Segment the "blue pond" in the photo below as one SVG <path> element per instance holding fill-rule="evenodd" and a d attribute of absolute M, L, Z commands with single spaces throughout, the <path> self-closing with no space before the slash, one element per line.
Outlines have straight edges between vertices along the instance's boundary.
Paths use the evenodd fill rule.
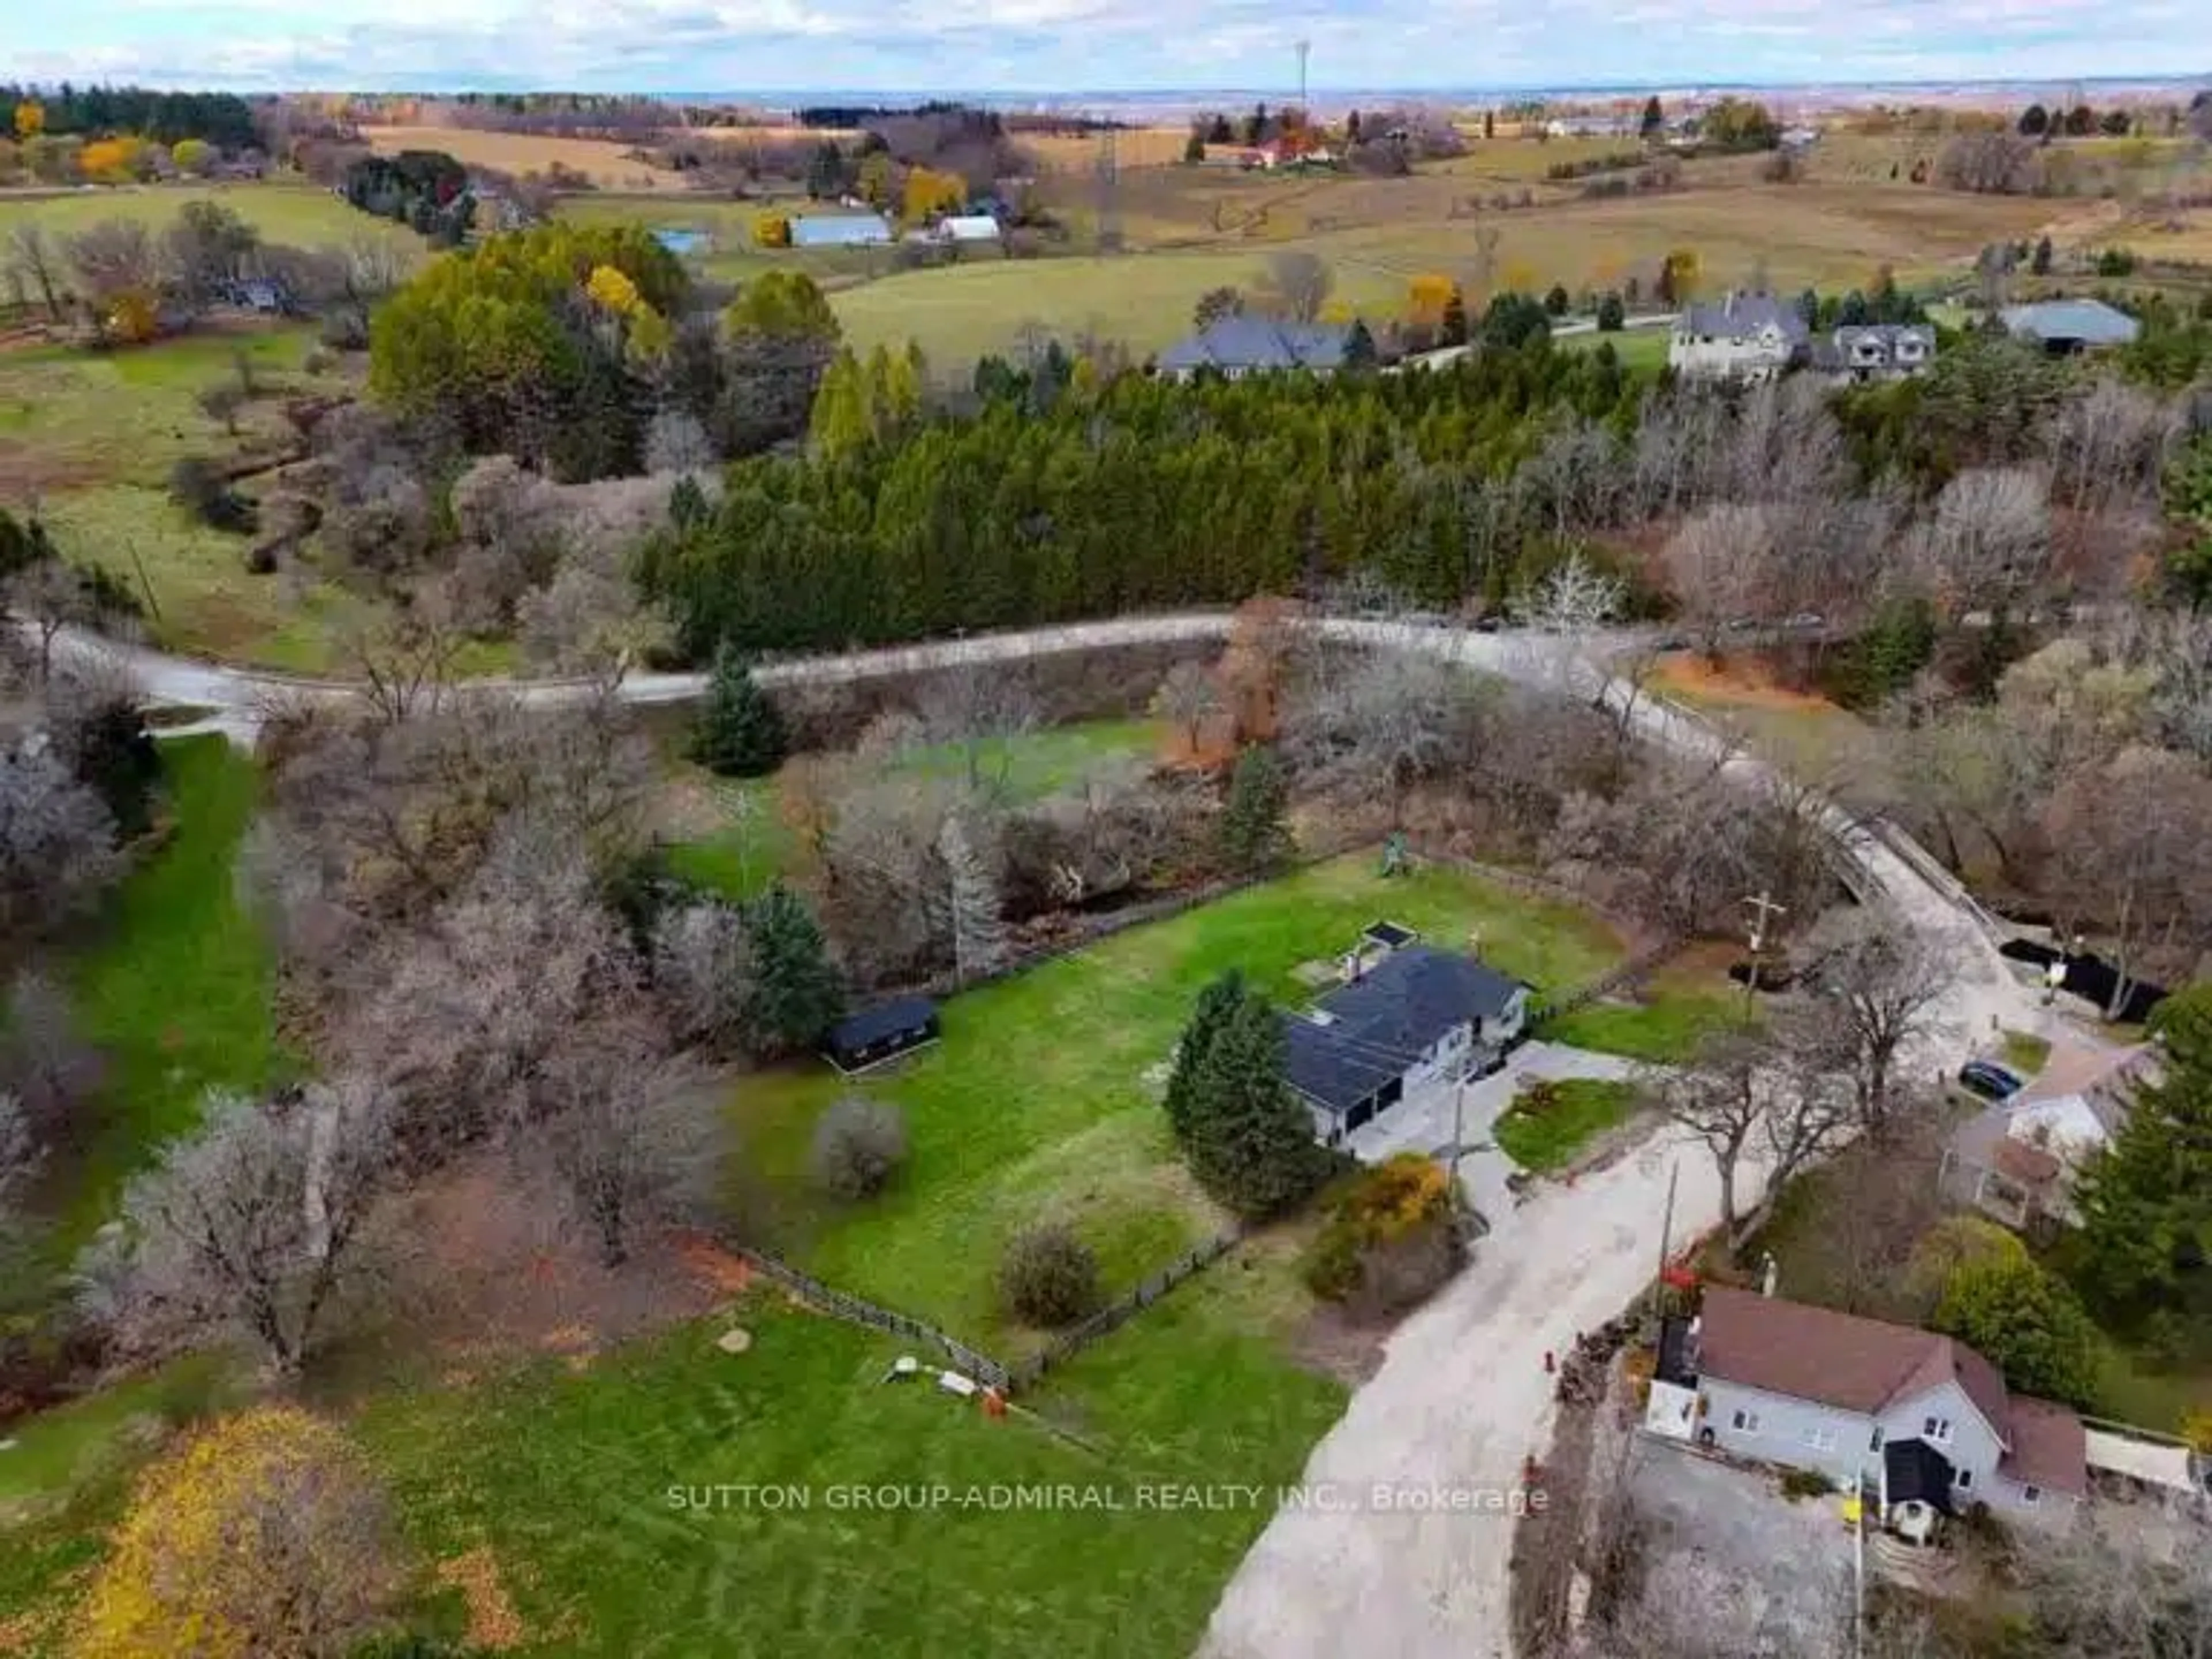
<path fill-rule="evenodd" d="M 653 230 L 653 236 L 665 247 L 675 254 L 685 256 L 707 251 L 711 246 L 711 239 L 706 232 L 698 229 L 678 228 L 667 228 Z"/>

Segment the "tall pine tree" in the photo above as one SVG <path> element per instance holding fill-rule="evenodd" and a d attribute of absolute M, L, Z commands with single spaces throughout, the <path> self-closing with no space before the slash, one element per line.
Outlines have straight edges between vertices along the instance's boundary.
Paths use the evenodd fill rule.
<path fill-rule="evenodd" d="M 2081 1274 L 2094 1299 L 2112 1318 L 2136 1328 L 2175 1352 L 2203 1344 L 2212 1317 L 2212 986 L 2198 985 L 2167 999 L 2154 1018 L 2166 1048 L 2162 1076 L 2137 1090 L 2126 1121 L 2107 1150 L 2086 1169 L 2076 1196 L 2081 1216 Z"/>
<path fill-rule="evenodd" d="M 692 736 L 691 757 L 719 775 L 742 776 L 760 775 L 775 770 L 787 754 L 787 735 L 781 711 L 757 683 L 744 656 L 726 642 L 717 652 L 708 685 Z"/>
<path fill-rule="evenodd" d="M 1292 848 L 1287 822 L 1288 786 L 1281 763 L 1272 746 L 1255 744 L 1245 748 L 1237 762 L 1219 828 L 1221 854 L 1231 868 L 1245 874 L 1261 874 L 1280 864 Z"/>
<path fill-rule="evenodd" d="M 813 1044 L 844 1010 L 843 989 L 816 920 L 800 896 L 778 884 L 747 907 L 745 920 L 756 981 L 744 1015 L 749 1042 L 756 1054 L 765 1058 Z"/>
<path fill-rule="evenodd" d="M 1179 1142 L 1188 1145 L 1197 1112 L 1194 1104 L 1199 1086 L 1198 1079 L 1215 1037 L 1250 994 L 1240 971 L 1231 968 L 1202 989 L 1177 1048 L 1175 1063 L 1167 1085 L 1164 1104 Z"/>
<path fill-rule="evenodd" d="M 1212 1196 L 1247 1220 L 1276 1216 L 1310 1194 L 1327 1173 L 1329 1158 L 1315 1139 L 1310 1115 L 1292 1094 L 1285 1078 L 1284 1042 L 1279 1015 L 1265 998 L 1249 994 L 1238 1001 L 1208 1042 L 1192 1081 L 1186 1156 L 1194 1175 Z"/>

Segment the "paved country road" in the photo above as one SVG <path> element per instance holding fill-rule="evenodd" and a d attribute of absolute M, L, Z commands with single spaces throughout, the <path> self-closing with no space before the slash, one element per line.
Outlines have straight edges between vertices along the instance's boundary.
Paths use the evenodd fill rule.
<path fill-rule="evenodd" d="M 1542 1357 L 1620 1313 L 1656 1272 L 1669 1170 L 1680 1168 L 1674 1237 L 1680 1241 L 1717 1223 L 1718 1182 L 1705 1150 L 1661 1130 L 1628 1157 L 1571 1188 L 1546 1185 L 1527 1205 L 1498 1216 L 1469 1268 L 1393 1334 L 1380 1368 L 1311 1455 L 1305 1479 L 1344 1494 L 1462 1492 L 1474 1504 L 1516 1485 L 1523 1457 L 1547 1444 L 1553 1407 Z M 1502 1659 L 1511 1652 L 1508 1613 L 1512 1522 L 1502 1514 L 1389 1507 L 1353 1511 L 1318 1507 L 1279 1512 L 1230 1583 L 1204 1640 L 1206 1659 L 1321 1659 L 1369 1653 L 1405 1659 Z M 2013 1030 L 2042 1030 L 2052 1018 L 2011 974 L 1966 898 L 1924 853 L 1826 807 L 1823 823 L 1854 868 L 1863 897 L 1886 903 L 1937 952 L 1948 972 L 1944 1036 L 1908 1057 L 1908 1066 L 1948 1068 L 1994 1021 Z M 1636 696 L 1595 666 L 1607 637 L 1581 642 L 1340 619 L 1317 624 L 1331 636 L 1431 654 L 1486 672 L 1613 701 L 1649 740 L 1710 758 L 1753 781 L 1765 763 L 1737 752 L 1694 715 Z M 1057 653 L 1224 636 L 1227 615 L 1194 613 L 1091 623 L 775 664 L 760 675 L 768 684 L 834 683 L 973 662 L 1012 662 Z M 55 642 L 67 659 L 119 663 L 155 702 L 210 710 L 201 726 L 249 738 L 270 697 L 341 698 L 356 694 L 343 684 L 292 679 L 187 661 L 71 631 Z M 634 675 L 617 694 L 637 703 L 678 702 L 699 694 L 702 675 Z M 459 696 L 500 690 L 548 705 L 597 694 L 583 681 L 476 682 Z"/>

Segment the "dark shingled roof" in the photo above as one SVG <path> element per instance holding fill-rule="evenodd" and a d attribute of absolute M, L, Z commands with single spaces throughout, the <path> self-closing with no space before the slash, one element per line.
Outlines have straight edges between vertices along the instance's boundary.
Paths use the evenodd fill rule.
<path fill-rule="evenodd" d="M 910 996 L 895 999 L 861 1011 L 833 1025 L 824 1037 L 824 1046 L 841 1053 L 864 1048 L 888 1037 L 925 1026 L 937 1013 L 936 1006 L 927 998 Z"/>
<path fill-rule="evenodd" d="M 1747 337 L 1771 324 L 1789 343 L 1804 343 L 1809 336 L 1808 329 L 1795 301 L 1781 300 L 1770 295 L 1733 293 L 1718 303 L 1692 304 L 1686 307 L 1675 326 L 1677 332 L 1721 338 Z"/>
<path fill-rule="evenodd" d="M 1369 1049 L 1402 1054 L 1408 1065 L 1454 1027 L 1471 1020 L 1501 1018 L 1522 985 L 1471 958 L 1423 945 L 1396 951 L 1354 981 L 1322 997 L 1318 1005 L 1334 1021 L 1332 1029 Z"/>
<path fill-rule="evenodd" d="M 1404 1062 L 1394 1064 L 1389 1057 L 1345 1043 L 1335 1031 L 1297 1014 L 1283 1014 L 1285 1075 L 1297 1092 L 1341 1116 L 1403 1073 Z"/>

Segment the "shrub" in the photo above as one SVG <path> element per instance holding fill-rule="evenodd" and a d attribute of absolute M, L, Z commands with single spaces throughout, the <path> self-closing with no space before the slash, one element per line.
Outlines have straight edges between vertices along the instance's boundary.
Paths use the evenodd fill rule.
<path fill-rule="evenodd" d="M 1324 1299 L 1346 1304 L 1365 1316 L 1389 1316 L 1426 1298 L 1459 1269 L 1465 1256 L 1446 1167 L 1431 1158 L 1405 1152 L 1362 1171 L 1334 1201 L 1327 1224 L 1308 1252 L 1303 1269 L 1308 1287 Z"/>
<path fill-rule="evenodd" d="M 874 1196 L 884 1188 L 908 1155 L 908 1136 L 902 1115 L 895 1105 L 849 1095 L 832 1103 L 817 1121 L 811 1149 L 814 1174 L 823 1188 L 842 1200 L 856 1200 Z"/>
<path fill-rule="evenodd" d="M 257 526 L 257 515 L 252 502 L 232 489 L 218 467 L 204 457 L 185 457 L 174 464 L 170 473 L 169 492 L 173 500 L 209 526 L 234 533 L 251 533 Z"/>
<path fill-rule="evenodd" d="M 1625 308 L 1620 295 L 1608 292 L 1601 301 L 1597 311 L 1597 329 L 1602 332 L 1620 331 L 1625 325 Z"/>
<path fill-rule="evenodd" d="M 1815 1471 L 1790 1468 L 1782 1474 L 1780 1486 L 1783 1496 L 1792 1503 L 1804 1498 L 1819 1498 L 1827 1495 L 1835 1488 L 1826 1476 Z"/>
<path fill-rule="evenodd" d="M 1094 1254 L 1065 1224 L 1051 1222 L 1036 1224 L 1016 1235 L 1009 1243 L 1000 1272 L 1000 1291 L 1005 1305 L 1014 1316 L 1032 1326 L 1054 1328 L 1073 1323 L 1091 1310 L 1098 1300 L 1097 1265 Z"/>

